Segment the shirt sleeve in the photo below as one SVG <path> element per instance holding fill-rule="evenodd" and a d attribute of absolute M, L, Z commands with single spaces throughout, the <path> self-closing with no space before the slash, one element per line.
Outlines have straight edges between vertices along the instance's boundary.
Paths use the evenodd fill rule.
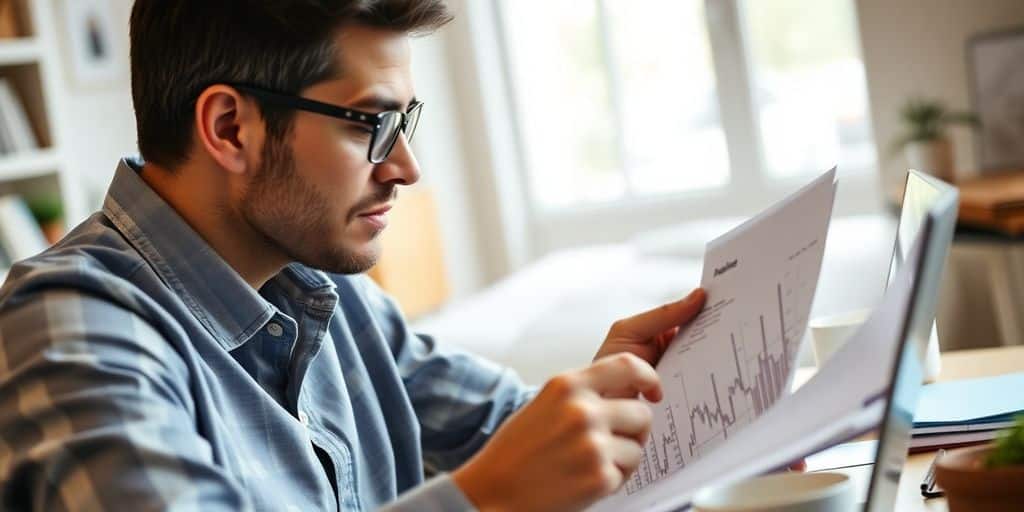
<path fill-rule="evenodd" d="M 0 509 L 35 511 L 118 510 L 247 510 L 251 508 L 238 486 L 213 464 L 210 445 L 195 431 L 194 407 L 190 397 L 188 373 L 184 360 L 172 349 L 163 336 L 139 316 L 110 302 L 71 291 L 46 291 L 0 313 Z"/>
<path fill-rule="evenodd" d="M 476 453 L 505 420 L 536 395 L 536 389 L 523 383 L 513 371 L 467 352 L 442 345 L 430 336 L 413 333 L 393 300 L 386 296 L 373 282 L 365 278 L 371 303 L 390 342 L 396 363 L 421 426 L 421 439 L 425 461 L 429 469 L 447 471 L 456 468 Z"/>

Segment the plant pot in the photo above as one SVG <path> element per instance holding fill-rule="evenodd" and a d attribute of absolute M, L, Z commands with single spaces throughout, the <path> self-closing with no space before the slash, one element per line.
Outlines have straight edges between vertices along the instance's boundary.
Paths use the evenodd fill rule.
<path fill-rule="evenodd" d="M 40 226 L 46 239 L 51 245 L 56 243 L 64 236 L 65 232 L 63 222 L 59 220 L 44 223 Z"/>
<path fill-rule="evenodd" d="M 945 491 L 950 512 L 1008 512 L 1024 510 L 1024 465 L 1002 467 L 989 469 L 984 466 L 984 461 L 993 446 L 985 445 L 976 447 L 964 448 L 951 451 L 942 456 L 935 466 L 935 475 L 937 483 Z"/>
<path fill-rule="evenodd" d="M 943 137 L 929 141 L 913 141 L 908 143 L 904 149 L 905 155 L 909 168 L 924 172 L 950 183 L 954 182 L 954 165 L 952 144 L 948 138 Z"/>

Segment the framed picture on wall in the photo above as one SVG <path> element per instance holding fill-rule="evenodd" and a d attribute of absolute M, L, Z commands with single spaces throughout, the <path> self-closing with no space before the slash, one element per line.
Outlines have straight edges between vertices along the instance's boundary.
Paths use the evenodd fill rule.
<path fill-rule="evenodd" d="M 976 150 L 979 168 L 984 171 L 1024 170 L 1024 26 L 1020 28 L 978 35 L 968 42 L 967 54 L 974 108 L 980 117 L 981 125 L 976 138 Z"/>
<path fill-rule="evenodd" d="M 71 80 L 80 88 L 89 88 L 103 85 L 122 79 L 124 67 L 118 42 L 114 16 L 110 0 L 63 0 L 60 4 L 63 12 L 65 47 L 64 48 Z"/>

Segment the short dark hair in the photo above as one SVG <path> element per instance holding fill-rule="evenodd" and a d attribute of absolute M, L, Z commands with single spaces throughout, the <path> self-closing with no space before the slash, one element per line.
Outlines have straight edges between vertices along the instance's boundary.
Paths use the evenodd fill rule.
<path fill-rule="evenodd" d="M 174 168 L 184 163 L 192 142 L 195 101 L 204 89 L 216 83 L 246 83 L 288 93 L 297 93 L 314 84 L 339 76 L 334 38 L 345 25 L 361 25 L 415 34 L 428 33 L 449 22 L 453 18 L 443 0 L 136 0 L 132 9 L 130 25 L 132 93 L 137 123 L 139 151 L 144 159 L 168 168 Z M 282 140 L 290 129 L 293 113 L 259 103 L 271 139 Z"/>

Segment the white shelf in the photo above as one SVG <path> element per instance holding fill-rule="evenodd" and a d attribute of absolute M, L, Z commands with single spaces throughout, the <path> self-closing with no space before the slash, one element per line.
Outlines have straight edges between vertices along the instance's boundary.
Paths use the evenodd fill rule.
<path fill-rule="evenodd" d="M 37 42 L 34 38 L 15 38 L 13 39 L 0 39 L 0 65 L 13 65 L 37 62 L 41 56 L 40 48 Z"/>
<path fill-rule="evenodd" d="M 56 174 L 61 166 L 55 150 L 49 149 L 40 149 L 28 152 L 14 153 L 6 155 L 0 155 L 0 182 Z"/>
<path fill-rule="evenodd" d="M 66 34 L 61 33 L 60 27 L 64 26 L 64 4 L 76 3 L 81 0 L 0 0 L 0 5 L 13 4 L 19 15 L 23 37 L 0 38 L 0 76 L 10 81 L 25 109 L 34 134 L 43 148 L 0 155 L 0 193 L 15 193 L 25 195 L 60 194 L 67 224 L 76 224 L 89 215 L 93 209 L 86 204 L 87 191 L 79 185 L 64 145 L 68 136 L 87 137 L 81 130 L 68 128 L 72 123 L 64 122 L 70 111 L 76 111 L 73 103 L 78 99 L 70 86 L 62 77 L 61 41 Z"/>

